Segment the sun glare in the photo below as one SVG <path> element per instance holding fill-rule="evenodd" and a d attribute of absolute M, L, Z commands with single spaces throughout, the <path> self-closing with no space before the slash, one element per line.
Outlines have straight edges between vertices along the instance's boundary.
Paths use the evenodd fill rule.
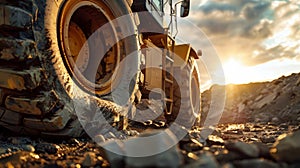
<path fill-rule="evenodd" d="M 225 79 L 227 84 L 232 83 L 236 84 L 241 83 L 243 83 L 247 81 L 249 77 L 248 74 L 244 74 L 246 73 L 245 67 L 238 61 L 234 59 L 231 59 L 229 60 L 223 64 L 223 70 L 225 75 Z"/>
<path fill-rule="evenodd" d="M 256 72 L 251 70 L 251 68 L 244 65 L 240 62 L 239 61 L 232 58 L 223 64 L 223 69 L 225 76 L 225 83 L 228 84 L 239 84 L 252 82 L 260 75 Z"/>
<path fill-rule="evenodd" d="M 283 75 L 285 75 L 299 72 L 300 68 L 300 61 L 296 61 L 291 59 L 280 59 L 271 61 L 261 64 L 254 66 L 246 66 L 237 60 L 233 59 L 229 59 L 227 62 L 223 63 L 223 70 L 225 77 L 225 83 L 228 84 L 241 84 L 253 82 L 268 81 L 274 80 L 275 79 Z"/>

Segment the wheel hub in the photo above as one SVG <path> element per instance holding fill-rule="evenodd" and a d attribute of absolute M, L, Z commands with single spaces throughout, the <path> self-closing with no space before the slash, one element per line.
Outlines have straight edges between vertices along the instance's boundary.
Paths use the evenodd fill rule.
<path fill-rule="evenodd" d="M 82 1 L 72 0 L 66 2 L 61 11 L 59 38 L 60 38 L 60 44 L 64 61 L 70 75 L 79 86 L 88 92 L 99 95 L 104 95 L 111 92 L 111 84 L 114 77 L 114 73 L 120 61 L 120 43 L 114 44 L 117 40 L 116 28 L 111 22 L 114 17 L 110 10 L 101 2 L 92 0 L 88 1 Z M 90 41 L 89 37 L 94 37 L 95 32 L 97 34 L 97 38 Z M 102 29 L 103 25 L 106 28 Z"/>
<path fill-rule="evenodd" d="M 84 71 L 87 67 L 89 56 L 88 46 L 84 46 L 84 45 L 87 40 L 84 33 L 76 23 L 72 22 L 70 23 L 69 32 L 69 40 L 68 38 L 70 48 L 71 56 L 72 56 L 75 63 L 80 72 L 84 72 Z M 85 53 L 83 57 L 78 57 L 78 54 L 79 56 L 81 50 Z"/>

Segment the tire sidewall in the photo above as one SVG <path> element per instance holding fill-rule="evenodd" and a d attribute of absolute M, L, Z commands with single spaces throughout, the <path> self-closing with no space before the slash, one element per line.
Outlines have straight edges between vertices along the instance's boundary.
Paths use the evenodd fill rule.
<path fill-rule="evenodd" d="M 199 123 L 201 119 L 200 108 L 201 110 L 201 100 L 200 83 L 200 72 L 198 68 L 197 64 L 195 60 L 193 60 L 190 72 L 190 81 L 191 85 L 190 89 L 191 97 L 191 104 L 193 108 L 193 111 L 197 119 L 197 121 L 195 122 Z M 197 84 L 196 83 L 197 87 L 196 85 L 197 88 L 193 88 L 192 84 L 193 80 L 194 77 Z M 193 104 L 193 98 L 192 94 L 196 94 L 196 105 Z"/>

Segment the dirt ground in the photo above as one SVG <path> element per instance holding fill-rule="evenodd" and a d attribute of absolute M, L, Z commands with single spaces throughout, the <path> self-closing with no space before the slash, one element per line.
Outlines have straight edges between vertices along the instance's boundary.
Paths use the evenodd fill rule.
<path fill-rule="evenodd" d="M 114 159 L 108 156 L 107 151 L 98 145 L 88 137 L 64 139 L 53 139 L 34 137 L 17 136 L 6 130 L 1 128 L 0 139 L 0 167 L 147 167 L 221 167 L 225 168 L 238 167 L 299 167 L 300 163 L 300 145 L 299 116 L 300 112 L 299 103 L 300 98 L 299 94 L 300 86 L 299 74 L 294 74 L 288 77 L 283 77 L 277 80 L 270 82 L 255 84 L 232 86 L 226 86 L 231 89 L 235 88 L 235 92 L 228 92 L 224 112 L 218 126 L 202 127 L 198 126 L 187 132 L 187 135 L 179 141 L 172 151 L 166 151 L 162 156 L 143 158 L 147 160 L 144 165 L 136 166 L 135 162 L 142 158 L 133 158 L 129 159 L 123 156 L 119 156 Z M 128 130 L 123 132 L 129 137 L 133 137 L 143 133 L 147 126 L 139 127 L 136 125 L 131 125 Z M 202 102 L 203 115 L 205 118 L 207 108 L 209 107 L 209 94 L 210 90 L 203 93 Z M 103 141 L 113 141 L 118 137 L 111 132 L 110 137 L 106 137 Z M 204 130 L 212 130 L 210 135 L 206 138 L 203 138 L 201 132 Z"/>

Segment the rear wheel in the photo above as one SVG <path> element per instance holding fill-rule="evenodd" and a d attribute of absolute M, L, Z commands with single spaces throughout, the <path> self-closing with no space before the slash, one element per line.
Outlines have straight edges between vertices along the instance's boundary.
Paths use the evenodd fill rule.
<path fill-rule="evenodd" d="M 0 125 L 19 133 L 34 135 L 82 136 L 83 130 L 77 118 L 72 100 L 74 96 L 74 86 L 93 96 L 94 101 L 103 101 L 99 98 L 111 100 L 112 86 L 116 87 L 123 82 L 120 77 L 118 72 L 129 73 L 131 67 L 119 66 L 120 62 L 129 54 L 138 50 L 138 43 L 135 35 L 118 40 L 120 32 L 122 32 L 122 26 L 111 24 L 112 20 L 131 12 L 126 2 L 122 0 L 116 1 L 78 0 L 60 1 L 47 0 L 43 1 L 25 0 L 18 1 L 0 0 L 0 12 L 5 13 L 0 22 Z M 105 34 L 98 38 L 96 43 L 85 42 L 103 25 L 108 25 Z M 125 91 L 133 96 L 138 77 L 134 76 L 131 82 L 134 86 Z M 103 52 L 103 59 L 98 62 L 93 61 L 99 54 Z M 134 64 L 138 68 L 138 59 L 136 55 Z M 115 107 L 104 107 L 108 110 L 114 111 Z M 129 24 L 134 28 L 133 20 L 128 20 Z M 96 72 L 91 76 L 90 71 Z"/>

